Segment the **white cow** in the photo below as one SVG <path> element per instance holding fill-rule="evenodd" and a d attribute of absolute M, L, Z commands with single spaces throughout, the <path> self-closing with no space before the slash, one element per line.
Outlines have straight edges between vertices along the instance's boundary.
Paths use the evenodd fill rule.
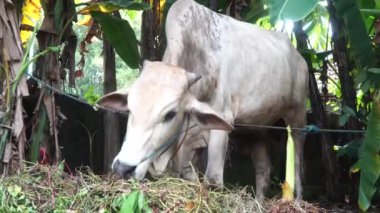
<path fill-rule="evenodd" d="M 121 150 L 116 157 L 112 166 L 117 173 L 124 177 L 132 176 L 140 179 L 144 178 L 151 162 L 165 150 L 176 150 L 170 145 L 178 143 L 178 137 L 183 131 L 187 117 L 207 131 L 208 149 L 208 160 L 205 175 L 209 183 L 223 185 L 223 172 L 229 131 L 233 130 L 232 123 L 270 125 L 282 117 L 291 127 L 304 127 L 306 123 L 306 104 L 308 81 L 307 65 L 287 37 L 281 33 L 263 30 L 251 24 L 238 21 L 210 10 L 192 0 L 178 0 L 171 7 L 168 14 L 166 24 L 167 47 L 162 62 L 145 62 L 141 74 L 128 91 L 122 90 L 106 95 L 98 102 L 100 105 L 130 112 L 126 136 Z M 296 142 L 296 189 L 298 197 L 302 197 L 301 177 L 304 136 L 301 132 L 294 132 L 293 137 Z M 267 170 L 265 164 L 256 171 Z M 256 185 L 265 185 L 258 181 Z M 201 76 L 199 82 L 197 76 Z"/>

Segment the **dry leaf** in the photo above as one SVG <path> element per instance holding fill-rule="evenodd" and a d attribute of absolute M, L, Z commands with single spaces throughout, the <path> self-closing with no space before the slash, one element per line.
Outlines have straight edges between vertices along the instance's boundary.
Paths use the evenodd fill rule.
<path fill-rule="evenodd" d="M 186 211 L 190 211 L 195 207 L 195 203 L 193 201 L 189 201 L 191 202 L 186 203 L 185 207 L 184 207 Z"/>
<path fill-rule="evenodd" d="M 20 135 L 20 134 L 24 127 L 23 114 L 22 101 L 21 97 L 18 97 L 16 100 L 16 106 L 15 111 L 13 127 L 13 134 L 15 137 L 17 141 Z"/>

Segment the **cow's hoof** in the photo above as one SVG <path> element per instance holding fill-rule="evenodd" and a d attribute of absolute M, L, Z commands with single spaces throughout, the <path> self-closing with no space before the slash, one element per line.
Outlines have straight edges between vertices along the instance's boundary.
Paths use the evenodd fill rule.
<path fill-rule="evenodd" d="M 212 180 L 214 179 L 205 178 L 204 182 L 207 187 L 208 188 L 214 190 L 222 189 L 221 190 L 224 188 L 223 182 Z"/>

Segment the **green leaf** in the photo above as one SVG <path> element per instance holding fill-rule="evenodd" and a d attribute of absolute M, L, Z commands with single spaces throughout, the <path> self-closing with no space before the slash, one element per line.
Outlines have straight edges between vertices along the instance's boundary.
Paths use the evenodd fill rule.
<path fill-rule="evenodd" d="M 261 0 L 257 1 L 251 1 L 248 11 L 243 11 L 242 18 L 243 16 L 244 21 L 252 23 L 256 23 L 258 19 L 259 19 L 265 16 L 269 15 L 269 8 L 265 8 L 264 6 L 264 2 Z"/>
<path fill-rule="evenodd" d="M 47 51 L 56 52 L 60 52 L 61 46 L 51 46 L 46 48 Z"/>
<path fill-rule="evenodd" d="M 153 211 L 149 208 L 148 202 L 145 198 L 144 194 L 142 193 L 140 193 L 138 203 L 138 207 L 142 212 L 149 213 Z"/>
<path fill-rule="evenodd" d="M 87 90 L 84 94 L 84 99 L 91 105 L 95 105 L 97 101 L 100 97 L 97 93 L 94 92 L 94 86 L 89 86 Z"/>
<path fill-rule="evenodd" d="M 380 68 L 370 68 L 368 69 L 367 70 L 367 71 L 372 73 L 379 74 L 380 74 Z"/>
<path fill-rule="evenodd" d="M 121 9 L 136 10 L 144 10 L 149 9 L 151 8 L 150 4 L 144 3 L 135 2 L 130 0 L 119 0 L 117 1 L 108 1 L 93 3 L 85 7 L 78 12 L 80 14 L 88 14 L 92 12 L 97 12 L 110 13 Z"/>
<path fill-rule="evenodd" d="M 325 51 L 316 53 L 317 59 L 321 61 L 325 60 L 325 58 L 331 54 L 332 54 L 332 50 L 328 50 L 330 51 Z"/>
<path fill-rule="evenodd" d="M 357 4 L 356 0 L 335 0 L 334 5 L 338 13 L 342 18 L 346 27 L 351 47 L 353 51 L 354 58 L 357 66 L 361 69 L 365 67 L 375 67 L 375 57 L 373 52 L 372 47 L 371 41 L 368 35 L 367 30 Z"/>
<path fill-rule="evenodd" d="M 360 8 L 372 9 L 376 7 L 376 3 L 375 0 L 359 0 L 359 2 L 358 3 Z"/>
<path fill-rule="evenodd" d="M 309 0 L 305 1 L 301 0 L 269 0 L 270 14 L 270 19 L 272 24 L 274 24 L 278 19 L 283 20 L 298 21 L 304 19 L 309 13 L 313 11 L 318 2 L 318 0 Z"/>
<path fill-rule="evenodd" d="M 140 212 L 138 209 L 138 202 L 140 194 L 140 192 L 139 191 L 135 191 L 131 193 L 127 196 L 124 196 L 124 197 L 123 201 L 121 205 L 120 212 L 124 213 L 125 212 Z"/>
<path fill-rule="evenodd" d="M 356 165 L 360 170 L 360 176 L 359 199 L 359 206 L 362 211 L 366 211 L 369 207 L 373 196 L 377 189 L 375 185 L 380 176 L 380 158 L 379 154 L 380 148 L 380 103 L 377 96 L 373 103 L 373 109 L 369 116 L 368 125 L 366 136 L 359 153 L 359 159 Z"/>
<path fill-rule="evenodd" d="M 350 117 L 350 114 L 346 113 L 342 115 L 339 117 L 339 126 L 344 126 L 346 124 Z"/>
<path fill-rule="evenodd" d="M 356 117 L 357 115 L 357 113 L 351 108 L 345 105 L 344 107 L 343 105 L 342 111 L 347 114 L 348 114 L 353 117 Z"/>
<path fill-rule="evenodd" d="M 129 3 L 121 6 L 126 8 L 124 9 L 133 10 L 137 10 L 137 11 L 150 9 L 151 7 L 151 5 L 149 4 L 136 2 L 126 1 L 125 2 Z"/>
<path fill-rule="evenodd" d="M 360 13 L 361 12 L 364 14 L 368 15 L 379 16 L 380 14 L 380 10 L 378 9 L 360 9 Z"/>
<path fill-rule="evenodd" d="M 94 17 L 100 24 L 103 31 L 105 37 L 110 43 L 118 54 L 126 63 L 129 67 L 134 69 L 139 68 L 139 61 L 140 55 L 138 49 L 138 45 L 136 37 L 134 32 L 128 21 L 112 16 L 112 15 L 99 12 L 91 12 L 92 17 Z"/>
<path fill-rule="evenodd" d="M 371 86 L 371 81 L 369 80 L 364 81 L 360 86 L 360 88 L 364 93 L 368 92 Z"/>
<path fill-rule="evenodd" d="M 15 198 L 20 195 L 21 191 L 21 187 L 17 185 L 12 185 L 8 187 L 8 192 L 11 196 Z"/>
<path fill-rule="evenodd" d="M 337 150 L 337 157 L 347 156 L 351 158 L 357 158 L 358 156 L 359 149 L 361 145 L 364 142 L 361 140 L 354 140 L 350 142 L 344 145 L 344 146 Z"/>
<path fill-rule="evenodd" d="M 65 160 L 61 161 L 58 165 L 58 170 L 61 174 L 64 170 L 65 166 Z"/>
<path fill-rule="evenodd" d="M 358 84 L 362 83 L 363 82 L 367 79 L 367 72 L 366 70 L 363 70 L 359 71 L 359 72 L 356 78 L 355 79 L 355 83 Z"/>

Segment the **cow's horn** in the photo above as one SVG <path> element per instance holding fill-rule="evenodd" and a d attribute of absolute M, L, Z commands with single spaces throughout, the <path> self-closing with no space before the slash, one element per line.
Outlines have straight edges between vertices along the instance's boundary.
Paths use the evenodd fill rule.
<path fill-rule="evenodd" d="M 193 73 L 187 72 L 186 71 L 186 75 L 188 82 L 188 86 L 189 88 L 201 78 L 201 75 Z"/>

